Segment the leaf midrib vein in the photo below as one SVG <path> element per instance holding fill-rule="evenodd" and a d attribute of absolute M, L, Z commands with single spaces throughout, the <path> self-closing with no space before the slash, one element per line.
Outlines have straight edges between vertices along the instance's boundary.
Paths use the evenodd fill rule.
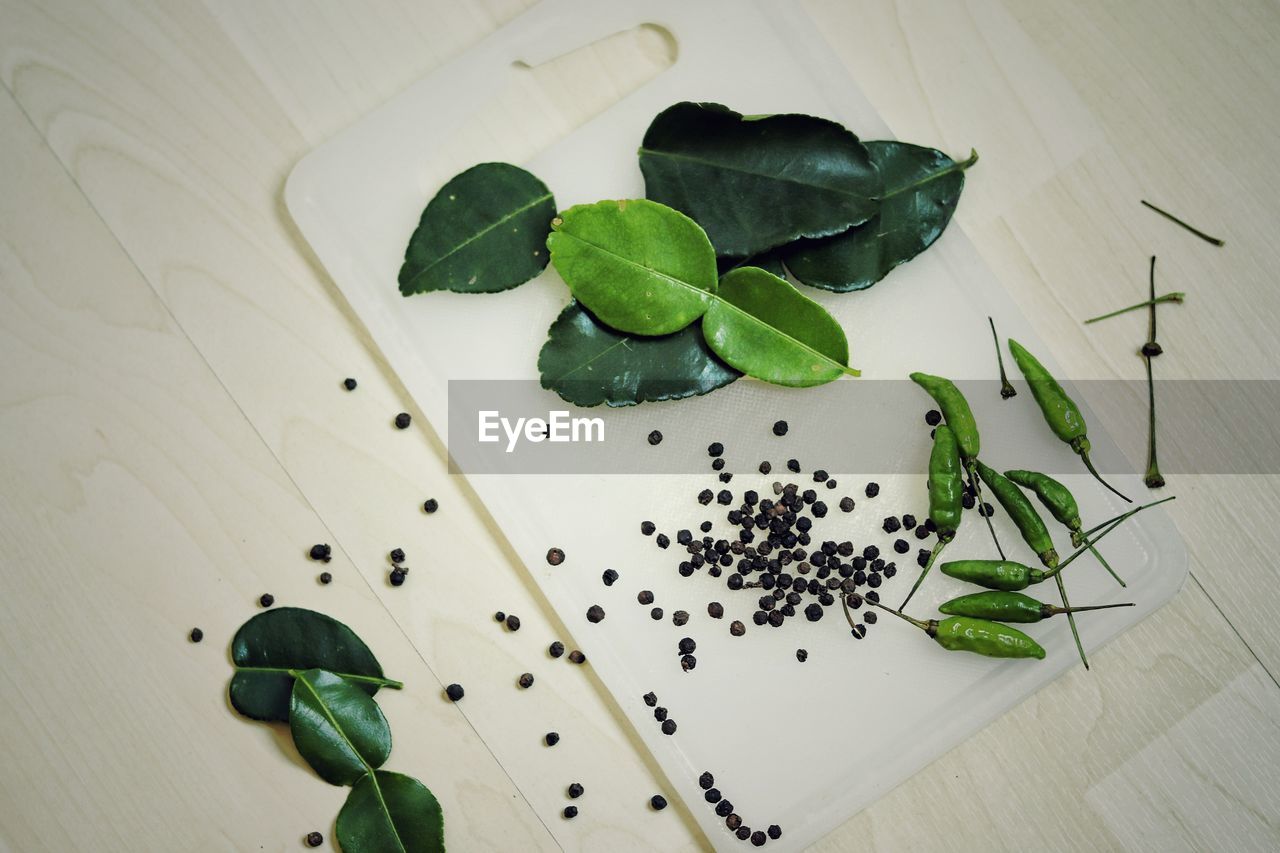
<path fill-rule="evenodd" d="M 417 272 L 406 282 L 406 286 L 413 287 L 419 279 L 436 266 L 493 230 L 509 221 L 524 212 L 553 197 L 551 193 L 547 193 L 514 210 L 477 232 L 435 259 Z"/>
<path fill-rule="evenodd" d="M 722 305 L 750 320 L 756 324 L 790 341 L 800 348 L 808 352 L 821 360 L 839 367 L 843 373 L 851 369 L 846 365 L 842 365 L 836 360 L 776 327 L 769 324 L 752 314 L 719 296 L 715 295 L 715 299 Z"/>
<path fill-rule="evenodd" d="M 679 154 L 641 147 L 638 153 L 696 163 L 749 175 L 755 177 L 783 182 L 830 192 L 866 201 L 873 201 L 876 197 L 785 176 L 759 172 L 691 155 Z"/>

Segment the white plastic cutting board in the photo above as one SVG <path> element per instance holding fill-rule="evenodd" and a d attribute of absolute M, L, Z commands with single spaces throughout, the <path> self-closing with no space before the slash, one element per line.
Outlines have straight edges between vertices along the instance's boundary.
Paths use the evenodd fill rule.
<path fill-rule="evenodd" d="M 696 779 L 704 769 L 753 830 L 779 823 L 785 835 L 767 849 L 795 851 L 817 839 L 1078 662 L 1064 618 L 1029 627 L 1050 652 L 1045 662 L 1000 662 L 945 652 L 885 613 L 864 642 L 852 641 L 836 607 L 819 624 L 793 618 L 781 629 L 757 629 L 749 623 L 756 595 L 730 592 L 712 577 L 676 575 L 677 548 L 662 552 L 637 532 L 639 519 L 649 518 L 670 534 L 708 517 L 690 496 L 717 483 L 709 476 L 475 476 L 472 484 L 716 848 L 742 848 L 704 799 Z M 533 65 L 644 22 L 664 26 L 678 41 L 679 57 L 670 69 L 524 165 L 553 188 L 559 208 L 603 198 L 643 197 L 635 152 L 647 124 L 664 107 L 681 100 L 716 101 L 746 113 L 803 112 L 835 118 L 868 140 L 891 135 L 802 12 L 795 7 L 716 0 L 632 3 L 621 0 L 547 0 L 306 156 L 290 176 L 285 197 L 298 226 L 438 433 L 447 440 L 448 380 L 536 378 L 536 353 L 569 294 L 553 271 L 512 292 L 483 296 L 437 293 L 403 299 L 395 283 L 404 248 L 426 201 L 438 190 L 420 177 L 477 106 L 501 96 L 517 61 Z M 867 292 L 844 295 L 812 293 L 844 324 L 862 380 L 899 379 L 916 369 L 962 378 L 991 378 L 993 368 L 985 317 L 1042 355 L 1048 353 L 955 224 L 934 247 Z M 701 399 L 593 412 L 642 452 L 647 431 L 658 426 L 669 436 L 663 447 L 726 442 L 735 495 L 773 479 L 753 476 L 757 459 L 734 458 L 734 435 L 763 434 L 776 417 L 788 416 L 793 431 L 772 462 L 804 455 L 805 419 L 805 392 L 742 381 Z M 1105 551 L 1131 584 L 1123 594 L 1096 566 L 1077 566 L 1069 581 L 1074 604 L 1134 600 L 1139 606 L 1093 614 L 1081 623 L 1088 647 L 1095 648 L 1153 611 L 1178 591 L 1187 571 L 1186 551 L 1166 515 L 1155 509 L 1108 539 Z M 923 476 L 880 476 L 882 502 L 863 500 L 861 487 L 873 472 L 844 473 L 837 460 L 815 460 L 843 479 L 860 506 L 851 516 L 833 512 L 821 537 L 890 546 L 892 538 L 876 531 L 884 515 L 925 511 Z M 1072 471 L 1070 451 L 1050 436 L 1029 399 L 1020 398 L 990 415 L 975 401 L 984 441 L 1002 467 L 1035 462 L 998 458 L 1001 435 L 1041 435 L 1037 458 Z M 883 470 L 924 470 L 928 438 L 916 422 L 929 402 L 922 396 L 911 412 L 857 412 L 843 428 L 855 430 L 858 418 L 902 418 L 902 460 L 887 460 Z M 1113 515 L 1121 505 L 1084 476 L 1068 476 L 1088 524 Z M 911 606 L 920 616 L 963 589 L 937 572 Z M 652 620 L 634 596 L 649 588 L 668 613 L 683 607 L 693 615 L 685 629 Z M 985 530 L 970 513 L 951 554 L 985 555 Z M 899 576 L 883 588 L 886 602 L 896 605 L 914 576 L 914 539 Z M 664 737 L 641 695 L 653 690 L 680 728 Z M 698 640 L 698 669 L 683 674 L 674 647 L 686 635 Z M 543 557 L 552 544 L 568 552 L 566 564 L 552 570 Z M 609 614 L 598 626 L 586 622 L 585 610 L 598 602 Z M 710 620 L 704 607 L 713 598 L 726 604 L 724 620 Z M 1147 495 L 1135 476 L 1115 479 L 1130 495 Z M 727 623 L 736 617 L 749 624 L 747 637 L 730 638 Z M 611 589 L 598 580 L 608 566 L 622 575 Z M 970 181 L 999 180 L 979 163 Z M 1052 602 L 1057 592 L 1045 584 L 1037 595 Z M 811 654 L 802 666 L 794 656 L 798 646 Z M 1094 427 L 1095 446 L 1109 443 Z"/>

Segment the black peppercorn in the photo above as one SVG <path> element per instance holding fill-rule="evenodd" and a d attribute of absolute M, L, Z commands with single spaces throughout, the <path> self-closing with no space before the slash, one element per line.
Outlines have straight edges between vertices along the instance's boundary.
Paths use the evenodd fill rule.
<path fill-rule="evenodd" d="M 569 784 L 567 791 L 568 796 L 572 799 L 578 799 L 584 792 L 584 786 L 577 782 Z"/>
<path fill-rule="evenodd" d="M 656 811 L 660 811 L 666 808 L 668 804 L 666 799 L 661 795 L 656 794 L 651 797 L 650 802 L 651 808 Z"/>
<path fill-rule="evenodd" d="M 395 567 L 389 574 L 389 581 L 392 586 L 400 587 L 406 581 L 406 573 L 401 567 Z"/>
<path fill-rule="evenodd" d="M 897 571 L 895 564 L 892 562 L 886 565 L 882 573 L 887 578 L 891 578 L 895 576 Z"/>
<path fill-rule="evenodd" d="M 305 841 L 308 846 L 314 848 L 319 847 L 323 842 L 323 835 L 317 831 L 309 832 L 305 839 Z M 349 387 L 354 387 L 354 380 L 350 379 L 346 381 L 353 384 Z"/>
<path fill-rule="evenodd" d="M 711 521 L 704 521 L 700 526 L 700 530 L 704 533 L 710 532 L 713 526 Z"/>
<path fill-rule="evenodd" d="M 552 566 L 559 566 L 565 561 L 565 554 L 560 548 L 554 547 L 547 551 L 545 561 Z"/>
<path fill-rule="evenodd" d="M 897 517 L 890 516 L 885 518 L 882 525 L 882 529 L 887 533 L 891 534 L 896 532 L 901 529 L 902 525 Z"/>
<path fill-rule="evenodd" d="M 762 610 L 758 610 L 753 613 L 752 620 L 758 626 L 763 626 L 769 621 L 769 614 Z"/>
<path fill-rule="evenodd" d="M 562 813 L 564 818 L 568 819 L 572 819 L 576 817 L 578 813 L 577 807 L 573 806 L 566 806 Z"/>
<path fill-rule="evenodd" d="M 711 467 L 715 471 L 722 471 L 726 464 L 725 460 L 722 458 L 717 458 L 713 460 Z"/>
<path fill-rule="evenodd" d="M 766 843 L 766 836 L 764 832 L 757 830 L 750 836 L 751 843 L 755 846 L 760 847 Z"/>
<path fill-rule="evenodd" d="M 411 421 L 409 413 L 401 412 L 395 416 L 394 424 L 398 429 L 403 430 L 409 428 Z"/>
<path fill-rule="evenodd" d="M 328 585 L 332 580 L 332 574 L 326 571 L 321 573 L 318 577 L 319 582 L 324 585 Z"/>
<path fill-rule="evenodd" d="M 684 637 L 678 642 L 678 649 L 680 654 L 689 654 L 696 650 L 696 643 L 692 638 Z"/>
<path fill-rule="evenodd" d="M 573 664 L 583 664 L 586 660 L 585 654 L 579 650 L 574 650 L 569 653 L 568 658 Z"/>
<path fill-rule="evenodd" d="M 683 655 L 680 660 L 681 666 L 683 671 L 688 672 L 694 669 L 696 665 L 696 658 L 692 655 Z"/>
<path fill-rule="evenodd" d="M 925 415 L 925 420 L 926 424 L 932 427 L 936 427 L 942 420 L 942 416 L 941 412 L 935 409 L 929 409 Z"/>
<path fill-rule="evenodd" d="M 559 658 L 564 654 L 565 648 L 562 642 L 558 641 L 553 641 L 548 648 L 548 652 L 552 658 Z"/>
<path fill-rule="evenodd" d="M 772 825 L 768 828 L 767 833 L 769 838 L 775 840 L 779 839 L 782 834 L 781 828 L 777 825 Z"/>
<path fill-rule="evenodd" d="M 878 617 L 875 611 L 868 611 L 863 617 L 864 622 L 868 624 L 874 624 L 878 621 Z"/>
<path fill-rule="evenodd" d="M 506 627 L 511 631 L 518 631 L 520 628 L 521 622 L 518 616 L 512 615 L 508 615 L 505 621 Z"/>
<path fill-rule="evenodd" d="M 389 552 L 389 560 L 394 564 L 398 564 L 403 563 L 406 558 L 405 552 L 401 548 L 396 548 Z"/>
<path fill-rule="evenodd" d="M 718 457 L 722 455 L 724 451 L 724 447 L 722 443 L 718 442 L 714 442 L 709 445 L 707 451 L 709 456 L 714 457 Z"/>
<path fill-rule="evenodd" d="M 808 655 L 807 650 L 801 648 L 796 650 L 796 657 L 798 661 L 802 663 L 807 661 Z"/>
<path fill-rule="evenodd" d="M 560 741 L 560 735 L 556 732 L 548 732 L 544 737 L 544 740 L 547 746 L 554 746 Z"/>
<path fill-rule="evenodd" d="M 661 548 L 665 549 L 669 547 L 670 541 L 669 537 L 665 534 L 659 533 L 655 539 L 656 544 Z"/>
<path fill-rule="evenodd" d="M 697 499 L 700 504 L 705 506 L 711 503 L 715 496 L 713 492 L 709 489 L 704 489 L 698 494 Z"/>
<path fill-rule="evenodd" d="M 434 499 L 429 499 L 424 502 L 423 507 L 424 512 L 431 514 L 435 513 L 439 509 L 439 504 L 437 500 L 433 498 Z"/>
<path fill-rule="evenodd" d="M 502 611 L 497 611 L 494 615 L 494 620 L 500 623 L 506 621 L 506 614 Z"/>
<path fill-rule="evenodd" d="M 201 628 L 196 627 L 190 630 L 189 637 L 190 641 L 194 643 L 198 643 L 202 641 L 203 637 L 203 632 Z"/>
<path fill-rule="evenodd" d="M 878 593 L 874 591 L 868 591 L 865 596 L 868 600 L 876 603 L 880 603 L 880 597 Z"/>
<path fill-rule="evenodd" d="M 317 544 L 312 546 L 309 552 L 309 556 L 311 560 L 328 562 L 331 558 L 331 547 L 327 544 Z"/>
<path fill-rule="evenodd" d="M 649 433 L 647 438 L 649 445 L 654 446 L 660 444 L 663 439 L 663 434 L 658 430 L 654 430 Z"/>
<path fill-rule="evenodd" d="M 600 605 L 591 605 L 586 612 L 587 620 L 594 624 L 598 623 L 605 618 L 605 611 Z"/>
<path fill-rule="evenodd" d="M 851 635 L 856 639 L 862 639 L 866 633 L 866 629 L 864 625 L 860 623 L 855 623 L 851 629 Z"/>
<path fill-rule="evenodd" d="M 839 503 L 839 508 L 846 513 L 852 512 L 855 507 L 855 503 L 853 499 L 846 496 L 841 499 Z"/>
<path fill-rule="evenodd" d="M 649 605 L 653 603 L 654 599 L 654 594 L 648 590 L 642 590 L 637 596 L 637 601 L 642 605 Z"/>
<path fill-rule="evenodd" d="M 736 831 L 741 825 L 741 819 L 739 815 L 735 814 L 731 814 L 725 819 L 726 827 L 732 831 Z"/>
<path fill-rule="evenodd" d="M 789 427 L 788 423 L 784 420 L 779 420 L 774 423 L 772 430 L 774 435 L 779 437 L 784 436 L 787 434 Z"/>
<path fill-rule="evenodd" d="M 715 805 L 715 813 L 721 817 L 727 817 L 733 813 L 733 806 L 730 801 L 723 799 Z"/>
<path fill-rule="evenodd" d="M 707 606 L 708 614 L 711 618 L 718 619 L 722 618 L 724 614 L 724 609 L 721 603 L 712 601 Z"/>
<path fill-rule="evenodd" d="M 762 461 L 758 467 L 759 472 L 763 475 L 768 475 L 771 471 L 771 464 L 767 461 Z"/>
<path fill-rule="evenodd" d="M 980 515 L 984 517 L 992 517 L 994 514 L 994 508 L 991 503 L 983 502 L 979 510 Z"/>
<path fill-rule="evenodd" d="M 735 833 L 736 837 L 741 840 L 747 840 L 751 834 L 750 828 L 746 826 L 739 826 Z"/>
<path fill-rule="evenodd" d="M 975 499 L 973 495 L 968 493 L 962 494 L 962 504 L 965 509 L 972 509 L 975 504 Z"/>
<path fill-rule="evenodd" d="M 357 386 L 357 380 L 349 377 L 343 380 L 343 385 L 346 390 L 350 391 L 354 390 Z M 319 846 L 318 845 L 311 845 L 313 846 Z"/>
<path fill-rule="evenodd" d="M 651 610 L 650 613 L 651 618 L 655 621 L 659 621 L 662 620 L 664 613 L 663 608 L 654 606 Z"/>
<path fill-rule="evenodd" d="M 452 683 L 447 686 L 445 691 L 447 696 L 451 701 L 456 702 L 462 699 L 465 694 L 464 688 L 460 684 Z"/>
<path fill-rule="evenodd" d="M 899 554 L 905 554 L 910 550 L 910 546 L 905 539 L 898 539 L 893 543 L 894 551 Z"/>
<path fill-rule="evenodd" d="M 607 586 L 612 586 L 614 582 L 616 582 L 619 576 L 616 570 L 612 569 L 606 569 L 602 575 L 602 581 Z"/>
<path fill-rule="evenodd" d="M 259 600 L 260 605 L 265 608 L 271 607 L 274 603 L 275 600 L 272 594 L 267 593 L 262 595 Z"/>
<path fill-rule="evenodd" d="M 677 728 L 675 721 L 670 719 L 668 719 L 662 723 L 661 729 L 662 733 L 669 736 L 674 734 Z"/>
<path fill-rule="evenodd" d="M 865 488 L 865 493 L 868 498 L 873 498 L 877 496 L 880 488 L 878 484 L 874 482 L 869 482 Z"/>
<path fill-rule="evenodd" d="M 881 575 L 874 573 L 867 578 L 867 585 L 874 589 L 880 587 L 882 580 Z"/>
<path fill-rule="evenodd" d="M 717 788 L 713 787 L 706 790 L 704 794 L 704 799 L 709 803 L 717 803 L 723 798 L 721 793 Z"/>
<path fill-rule="evenodd" d="M 915 528 L 915 537 L 919 540 L 927 539 L 931 535 L 926 526 L 920 525 Z"/>
<path fill-rule="evenodd" d="M 745 635 L 745 624 L 738 620 L 733 620 L 730 625 L 730 632 L 731 636 L 739 637 Z"/>
<path fill-rule="evenodd" d="M 654 709 L 654 717 L 659 722 L 665 721 L 668 717 L 668 711 L 665 707 L 659 706 Z"/>
<path fill-rule="evenodd" d="M 915 516 L 908 514 L 904 514 L 901 519 L 901 523 L 904 528 L 909 530 L 916 527 L 917 523 Z"/>
<path fill-rule="evenodd" d="M 768 614 L 768 622 L 771 627 L 781 627 L 786 618 L 784 613 L 778 610 L 774 610 Z"/>
<path fill-rule="evenodd" d="M 656 693 L 650 692 L 642 696 L 644 703 L 650 707 L 655 707 L 657 700 Z"/>
<path fill-rule="evenodd" d="M 523 689 L 527 689 L 532 686 L 534 682 L 534 678 L 532 674 L 526 672 L 519 676 L 518 683 L 519 687 Z"/>
<path fill-rule="evenodd" d="M 672 614 L 672 623 L 678 627 L 684 626 L 689 621 L 689 615 L 686 611 L 678 610 Z"/>
<path fill-rule="evenodd" d="M 640 529 L 643 535 L 652 535 L 656 529 L 656 525 L 651 521 L 646 520 L 641 522 Z"/>

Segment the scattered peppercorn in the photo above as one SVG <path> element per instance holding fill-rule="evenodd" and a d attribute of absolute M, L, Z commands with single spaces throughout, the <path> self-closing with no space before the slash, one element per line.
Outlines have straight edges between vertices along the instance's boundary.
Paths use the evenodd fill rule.
<path fill-rule="evenodd" d="M 728 829 L 735 831 L 741 826 L 741 817 L 735 813 L 732 813 L 727 816 L 725 822 Z"/>
<path fill-rule="evenodd" d="M 681 657 L 680 661 L 682 670 L 688 672 L 694 669 L 696 665 L 696 659 L 694 655 L 686 654 Z"/>
<path fill-rule="evenodd" d="M 560 548 L 554 547 L 547 551 L 546 558 L 547 563 L 552 566 L 558 566 L 564 562 L 565 556 L 564 552 Z"/>
<path fill-rule="evenodd" d="M 518 616 L 512 615 L 508 615 L 505 621 L 506 627 L 511 631 L 518 631 L 520 628 L 521 622 Z"/>
<path fill-rule="evenodd" d="M 275 600 L 272 594 L 267 593 L 262 595 L 259 600 L 260 605 L 265 608 L 271 607 L 274 603 Z"/>
<path fill-rule="evenodd" d="M 497 611 L 494 615 L 494 620 L 500 623 L 506 621 L 506 614 L 502 611 Z"/>
<path fill-rule="evenodd" d="M 779 437 L 784 436 L 787 434 L 789 428 L 788 423 L 784 420 L 779 420 L 774 423 L 772 430 L 774 435 Z"/>
<path fill-rule="evenodd" d="M 933 409 L 929 409 L 925 415 L 925 423 L 932 427 L 936 427 L 942 420 L 942 415 L 940 411 Z"/>
<path fill-rule="evenodd" d="M 769 838 L 775 840 L 779 839 L 783 833 L 781 829 L 777 824 L 769 826 L 767 832 Z"/>
<path fill-rule="evenodd" d="M 396 415 L 394 423 L 397 428 L 403 430 L 408 428 L 411 423 L 411 417 L 408 413 L 402 412 Z"/>
<path fill-rule="evenodd" d="M 198 643 L 202 641 L 203 637 L 203 633 L 202 629 L 195 627 L 190 631 L 189 636 L 190 641 L 194 643 Z"/>
<path fill-rule="evenodd" d="M 908 552 L 910 548 L 909 543 L 904 539 L 897 539 L 894 543 L 894 551 L 899 554 L 904 554 Z"/>
<path fill-rule="evenodd" d="M 323 835 L 317 831 L 313 831 L 308 834 L 305 839 L 307 846 L 314 848 L 319 847 L 323 842 Z M 348 391 L 355 387 L 355 380 L 348 378 Z"/>
<path fill-rule="evenodd" d="M 739 826 L 735 833 L 736 837 L 741 840 L 747 840 L 751 834 L 750 828 L 746 826 Z"/>
<path fill-rule="evenodd" d="M 758 470 L 763 475 L 768 475 L 771 471 L 771 464 L 767 461 L 762 461 L 759 465 Z"/>
<path fill-rule="evenodd" d="M 662 706 L 657 706 L 654 711 L 654 717 L 659 722 L 664 722 L 668 717 L 668 710 Z"/>
<path fill-rule="evenodd" d="M 717 788 L 713 787 L 706 790 L 704 794 L 704 799 L 709 803 L 717 803 L 723 798 L 721 793 Z"/>
<path fill-rule="evenodd" d="M 678 649 L 680 654 L 689 654 L 696 650 L 696 643 L 692 638 L 684 637 L 678 642 Z"/>
<path fill-rule="evenodd" d="M 651 797 L 650 802 L 651 808 L 656 811 L 660 811 L 666 808 L 668 804 L 666 799 L 662 795 L 656 794 Z"/>
<path fill-rule="evenodd" d="M 646 590 L 642 590 L 637 596 L 637 601 L 642 605 L 649 605 L 653 603 L 654 599 L 654 595 L 652 591 Z"/>
<path fill-rule="evenodd" d="M 398 564 L 403 563 L 406 558 L 405 552 L 399 548 L 395 548 L 389 554 L 389 559 L 394 564 Z"/>
<path fill-rule="evenodd" d="M 312 546 L 309 552 L 309 558 L 316 561 L 329 562 L 331 558 L 331 547 L 327 544 L 317 544 Z"/>
<path fill-rule="evenodd" d="M 901 529 L 902 525 L 898 518 L 891 516 L 885 518 L 882 525 L 883 530 L 887 533 L 891 534 L 896 532 Z"/>
<path fill-rule="evenodd" d="M 976 501 L 973 495 L 968 493 L 962 494 L 962 504 L 965 509 L 972 509 L 974 506 Z"/>
<path fill-rule="evenodd" d="M 424 512 L 431 514 L 435 513 L 439 507 L 439 502 L 433 498 L 425 501 L 423 507 Z"/>
<path fill-rule="evenodd" d="M 658 547 L 665 549 L 669 547 L 670 543 L 669 537 L 665 534 L 659 533 L 655 540 Z"/>
<path fill-rule="evenodd" d="M 602 581 L 607 586 L 612 586 L 614 582 L 618 579 L 619 575 L 617 571 L 613 569 L 606 569 L 602 575 Z"/>
<path fill-rule="evenodd" d="M 908 514 L 904 514 L 901 519 L 902 527 L 909 530 L 916 527 L 917 523 L 915 516 Z"/>
<path fill-rule="evenodd" d="M 589 621 L 594 624 L 598 623 L 605 618 L 605 611 L 600 605 L 593 605 L 588 608 L 586 615 L 588 620 Z"/>
<path fill-rule="evenodd" d="M 707 608 L 708 614 L 711 618 L 718 619 L 722 618 L 724 614 L 724 609 L 721 603 L 713 601 L 709 603 Z"/>
<path fill-rule="evenodd" d="M 658 430 L 652 430 L 647 437 L 648 442 L 651 446 L 655 446 L 661 443 L 663 439 L 663 434 Z"/>
<path fill-rule="evenodd" d="M 646 520 L 641 523 L 640 528 L 643 535 L 648 536 L 653 534 L 656 529 L 656 525 L 651 521 Z"/>
<path fill-rule="evenodd" d="M 722 458 L 717 458 L 713 460 L 711 467 L 715 471 L 722 471 L 726 464 L 725 460 Z"/>
<path fill-rule="evenodd" d="M 575 664 L 583 664 L 586 660 L 585 654 L 579 650 L 574 650 L 569 653 L 568 657 L 571 662 Z"/>
<path fill-rule="evenodd" d="M 548 747 L 555 746 L 560 741 L 560 735 L 556 732 L 552 731 L 547 733 L 544 737 L 544 741 Z"/>
<path fill-rule="evenodd" d="M 406 581 L 406 573 L 401 567 L 395 567 L 389 574 L 389 581 L 392 586 L 399 587 Z"/>
<path fill-rule="evenodd" d="M 753 846 L 762 847 L 766 842 L 766 836 L 764 832 L 757 830 L 751 834 L 750 839 Z"/>
<path fill-rule="evenodd" d="M 801 648 L 796 650 L 796 657 L 798 661 L 802 663 L 807 661 L 808 655 L 807 650 Z"/>
<path fill-rule="evenodd" d="M 729 631 L 732 636 L 739 637 L 743 636 L 745 633 L 745 624 L 738 620 L 735 620 L 731 622 Z"/>
<path fill-rule="evenodd" d="M 863 617 L 865 624 L 874 624 L 878 621 L 878 617 L 875 611 L 868 611 Z"/>
<path fill-rule="evenodd" d="M 865 493 L 868 498 L 873 498 L 877 496 L 880 488 L 878 484 L 874 482 L 869 482 L 865 488 Z"/>
<path fill-rule="evenodd" d="M 698 781 L 700 787 L 704 790 L 710 790 L 714 785 L 714 776 L 708 771 L 704 771 L 700 776 Z"/>
<path fill-rule="evenodd" d="M 569 785 L 567 791 L 568 796 L 572 799 L 578 799 L 584 792 L 584 788 L 580 783 L 576 782 Z"/>
<path fill-rule="evenodd" d="M 787 461 L 787 469 L 793 473 L 800 473 L 800 464 L 797 459 L 792 458 Z"/>
<path fill-rule="evenodd" d="M 851 498 L 846 496 L 841 499 L 839 503 L 839 507 L 842 511 L 847 513 L 852 512 L 855 506 L 855 501 Z"/>
<path fill-rule="evenodd" d="M 720 457 L 724 451 L 724 447 L 722 443 L 718 442 L 714 442 L 708 446 L 708 455 L 712 457 Z"/>
<path fill-rule="evenodd" d="M 572 819 L 576 817 L 578 813 L 577 807 L 573 806 L 566 806 L 562 813 L 564 818 L 568 819 Z"/>
<path fill-rule="evenodd" d="M 984 517 L 992 517 L 994 514 L 994 508 L 991 503 L 983 502 L 979 510 L 980 515 Z"/>
<path fill-rule="evenodd" d="M 657 698 L 655 693 L 649 692 L 642 697 L 645 704 L 651 707 L 656 706 Z"/>
<path fill-rule="evenodd" d="M 677 728 L 675 721 L 670 719 L 668 719 L 662 723 L 661 729 L 662 733 L 669 736 L 674 734 Z"/>
<path fill-rule="evenodd" d="M 672 621 L 675 626 L 682 627 L 689 621 L 689 614 L 683 610 L 676 610 L 672 616 Z"/>
<path fill-rule="evenodd" d="M 447 686 L 445 691 L 447 696 L 451 701 L 456 702 L 461 700 L 465 694 L 464 688 L 460 684 L 452 683 Z"/>
<path fill-rule="evenodd" d="M 319 582 L 324 585 L 328 585 L 332 580 L 332 574 L 326 571 L 321 573 L 318 577 Z"/>
<path fill-rule="evenodd" d="M 664 614 L 663 608 L 655 606 L 651 609 L 650 614 L 651 618 L 655 621 L 661 621 Z"/>
<path fill-rule="evenodd" d="M 733 813 L 733 804 L 726 799 L 723 799 L 715 805 L 715 813 L 721 817 L 727 817 Z"/>
<path fill-rule="evenodd" d="M 856 639 L 862 639 L 866 633 L 866 629 L 864 625 L 860 623 L 855 623 L 852 628 L 851 631 L 852 636 Z"/>
<path fill-rule="evenodd" d="M 530 673 L 526 672 L 519 676 L 518 683 L 519 687 L 523 689 L 527 689 L 532 686 L 534 682 L 534 676 Z"/>

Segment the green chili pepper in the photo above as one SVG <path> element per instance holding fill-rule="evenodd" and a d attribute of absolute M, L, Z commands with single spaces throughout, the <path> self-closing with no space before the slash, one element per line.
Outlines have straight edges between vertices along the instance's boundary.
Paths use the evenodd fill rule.
<path fill-rule="evenodd" d="M 1077 502 L 1068 488 L 1058 481 L 1042 473 L 1024 470 L 1010 470 L 1004 472 L 1004 476 L 1016 484 L 1032 491 L 1055 519 L 1069 529 L 1073 547 L 1079 547 L 1084 543 L 1081 521 Z M 1093 548 L 1093 554 L 1101 564 L 1123 588 L 1126 584 L 1097 550 Z"/>
<path fill-rule="evenodd" d="M 1047 604 L 1017 592 L 1001 591 L 987 591 L 958 597 L 942 604 L 938 609 L 945 614 L 1005 622 L 1024 623 L 1034 623 L 1054 615 L 1133 606 L 1133 603 L 1110 604 L 1069 608 Z"/>
<path fill-rule="evenodd" d="M 1079 556 L 1133 515 L 1146 509 L 1174 499 L 1170 497 L 1134 508 L 1084 533 L 1088 537 L 1101 528 L 1106 528 L 1091 540 L 1086 538 L 1086 545 L 1074 552 L 1052 569 L 1045 571 L 1008 560 L 963 560 L 943 563 L 940 567 L 944 574 L 991 589 L 1010 591 L 1017 591 L 1057 575 Z"/>
<path fill-rule="evenodd" d="M 909 377 L 933 398 L 954 435 L 960 457 L 968 474 L 970 484 L 974 489 L 980 506 L 982 502 L 982 493 L 974 467 L 980 451 L 980 437 L 973 414 L 967 400 L 951 380 L 919 372 L 911 373 Z M 984 515 L 990 533 L 1002 559 L 1004 555 L 990 518 Z"/>
<path fill-rule="evenodd" d="M 1033 638 L 1014 628 L 991 621 L 963 616 L 952 616 L 946 619 L 923 621 L 914 619 L 902 613 L 875 602 L 870 603 L 899 617 L 923 630 L 941 646 L 950 651 L 966 651 L 989 657 L 1004 658 L 1029 658 L 1044 659 L 1046 652 Z"/>
<path fill-rule="evenodd" d="M 963 485 L 961 479 L 962 468 L 956 439 L 953 430 L 946 424 L 941 424 L 934 430 L 934 442 L 929 461 L 928 490 L 929 500 L 929 517 L 935 524 L 938 539 L 927 562 L 900 608 L 904 609 L 931 569 L 936 558 L 954 537 L 962 516 Z"/>
<path fill-rule="evenodd" d="M 1076 454 L 1080 456 L 1087 469 L 1100 483 L 1127 502 L 1131 500 L 1105 481 L 1095 469 L 1089 457 L 1091 446 L 1087 436 L 1087 425 L 1077 405 L 1054 378 L 1035 357 L 1010 337 L 1008 344 L 1015 362 L 1028 382 L 1032 394 L 1040 408 L 1046 421 L 1057 437 L 1069 445 Z"/>
<path fill-rule="evenodd" d="M 1014 483 L 979 460 L 976 465 L 980 478 L 989 488 L 1013 521 L 1026 542 L 1038 556 L 1046 567 L 1051 568 L 1057 565 L 1058 557 L 1048 530 L 1034 506 Z"/>

